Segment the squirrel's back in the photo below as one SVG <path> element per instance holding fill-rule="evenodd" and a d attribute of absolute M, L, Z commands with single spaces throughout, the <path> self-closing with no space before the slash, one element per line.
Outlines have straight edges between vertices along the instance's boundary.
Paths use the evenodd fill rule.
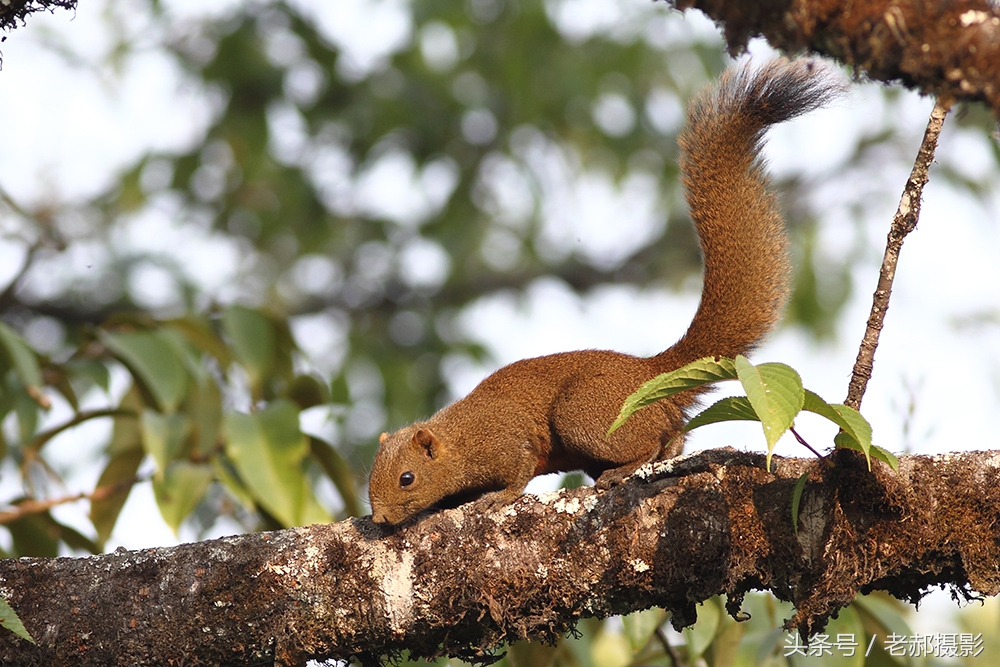
<path fill-rule="evenodd" d="M 842 90 L 815 61 L 778 59 L 758 69 L 742 68 L 726 71 L 716 86 L 701 93 L 689 104 L 687 125 L 679 137 L 681 172 L 691 216 L 701 243 L 704 265 L 703 291 L 699 308 L 684 337 L 655 359 L 668 370 L 706 356 L 733 356 L 751 351 L 779 319 L 788 291 L 789 265 L 785 227 L 773 193 L 769 190 L 761 152 L 763 136 L 769 126 L 801 115 L 827 103 Z"/>

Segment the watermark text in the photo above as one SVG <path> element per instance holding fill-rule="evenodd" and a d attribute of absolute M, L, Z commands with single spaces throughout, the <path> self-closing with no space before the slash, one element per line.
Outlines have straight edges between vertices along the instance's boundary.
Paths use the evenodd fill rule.
<path fill-rule="evenodd" d="M 941 633 L 904 635 L 892 633 L 883 638 L 882 646 L 889 655 L 895 657 L 954 657 L 958 658 L 979 656 L 983 650 L 982 634 L 964 633 Z M 797 633 L 788 633 L 785 638 L 784 657 L 796 655 L 811 657 L 834 656 L 853 657 L 858 651 L 864 650 L 865 658 L 869 656 L 878 637 L 873 634 L 867 642 L 867 646 L 860 645 L 853 633 L 839 633 L 835 635 L 821 634 L 814 635 L 806 644 Z"/>

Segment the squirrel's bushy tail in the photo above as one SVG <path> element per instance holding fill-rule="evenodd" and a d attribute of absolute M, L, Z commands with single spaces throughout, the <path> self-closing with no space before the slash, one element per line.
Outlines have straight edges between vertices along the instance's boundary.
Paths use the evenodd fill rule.
<path fill-rule="evenodd" d="M 789 265 L 785 227 L 773 194 L 769 189 L 761 152 L 763 136 L 768 127 L 822 106 L 844 90 L 827 69 L 815 61 L 779 59 L 757 69 L 745 68 L 725 72 L 716 86 L 699 94 L 688 107 L 688 124 L 679 137 L 681 170 L 691 217 L 700 239 L 704 263 L 704 286 L 699 308 L 686 333 L 673 347 L 657 356 L 657 361 L 676 367 L 705 356 L 733 356 L 749 352 L 778 320 L 788 292 Z"/>

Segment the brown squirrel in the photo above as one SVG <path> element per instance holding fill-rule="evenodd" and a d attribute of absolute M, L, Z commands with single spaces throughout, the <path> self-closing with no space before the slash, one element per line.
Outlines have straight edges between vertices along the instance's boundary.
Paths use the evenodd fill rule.
<path fill-rule="evenodd" d="M 769 126 L 813 110 L 836 96 L 842 88 L 814 61 L 776 60 L 757 70 L 746 68 L 724 73 L 717 86 L 700 93 L 688 107 L 688 124 L 679 137 L 681 171 L 691 217 L 700 239 L 705 268 L 701 303 L 687 331 L 675 345 L 650 359 L 610 351 L 584 350 L 526 359 L 507 365 L 489 376 L 466 397 L 441 410 L 429 419 L 381 436 L 368 487 L 374 522 L 397 524 L 430 507 L 452 506 L 488 493 L 497 503 L 515 500 L 534 476 L 559 471 L 583 470 L 602 487 L 610 486 L 649 461 L 679 455 L 685 412 L 697 399 L 696 389 L 643 408 L 608 438 L 607 432 L 627 396 L 651 378 L 707 356 L 733 357 L 753 349 L 779 318 L 788 290 L 787 235 L 773 195 L 768 189 L 761 152 L 763 135 Z"/>

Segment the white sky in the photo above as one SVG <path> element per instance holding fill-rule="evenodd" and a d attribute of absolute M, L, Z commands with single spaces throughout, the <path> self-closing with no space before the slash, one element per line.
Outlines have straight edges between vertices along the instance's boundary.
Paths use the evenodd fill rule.
<path fill-rule="evenodd" d="M 919 227 L 903 247 L 892 301 L 863 411 L 874 426 L 876 443 L 898 453 L 908 441 L 920 453 L 1000 447 L 994 420 L 1000 398 L 1000 325 L 958 328 L 954 322 L 978 313 L 1000 313 L 1000 232 L 997 197 L 988 210 L 931 174 Z M 209 119 L 210 106 L 170 60 L 150 49 L 126 61 L 118 78 L 101 63 L 110 41 L 103 18 L 104 2 L 82 2 L 77 13 L 35 14 L 2 45 L 3 65 L 0 77 L 0 126 L 10 128 L 0 149 L 0 187 L 25 204 L 53 195 L 66 202 L 99 190 L 112 179 L 113 172 L 150 148 L 181 148 L 198 139 Z M 607 287 L 581 299 L 554 281 L 539 281 L 520 302 L 504 296 L 482 299 L 462 318 L 472 335 L 488 344 L 500 365 L 527 356 L 579 348 L 609 348 L 639 354 L 653 354 L 674 341 L 684 330 L 697 304 L 697 285 L 684 295 Z M 906 92 L 888 115 L 875 85 L 856 85 L 844 102 L 773 130 L 768 148 L 773 172 L 815 177 L 822 169 L 843 159 L 855 139 L 891 122 L 912 138 L 912 151 L 901 159 L 889 156 L 879 173 L 864 177 L 898 199 L 932 103 Z M 779 331 L 755 356 L 756 361 L 783 361 L 800 370 L 806 385 L 830 401 L 842 401 L 866 318 L 894 202 L 867 226 L 874 248 L 855 273 L 856 293 L 839 324 L 837 343 L 818 346 L 793 331 Z M 295 4 L 316 15 L 327 34 L 351 53 L 345 74 L 358 76 L 376 66 L 389 48 L 406 42 L 412 28 L 399 10 L 404 0 L 340 2 L 298 0 Z M 133 548 L 175 543 L 178 539 L 161 522 L 147 484 L 135 489 L 110 544 Z M 552 3 L 554 15 L 576 18 L 566 29 L 578 38 L 633 12 L 648 11 L 648 0 L 570 0 Z M 986 137 L 958 130 L 950 119 L 943 133 L 938 159 L 975 175 L 991 167 Z M 764 447 L 757 425 L 705 427 L 691 439 L 694 446 L 738 445 Z M 136 245 L 186 232 L 163 213 L 134 221 L 129 237 Z M 99 429 L 79 429 L 49 447 L 74 462 L 99 448 Z M 821 243 L 835 252 L 844 252 L 850 237 L 847 220 L 830 220 L 822 230 Z M 456 395 L 470 390 L 491 368 L 458 364 L 453 379 Z M 670 23 L 671 38 L 690 39 L 712 28 L 704 19 L 690 17 Z M 101 467 L 92 465 L 68 472 L 69 492 L 92 488 Z M 221 9 L 225 4 L 174 0 L 165 5 L 180 16 Z M 123 2 L 117 5 L 123 31 L 142 35 L 144 21 Z M 0 281 L 20 265 L 16 251 L 0 237 Z M 836 210 L 837 191 L 855 186 L 856 182 L 816 184 L 817 193 Z M 83 505 L 58 509 L 59 517 L 85 528 Z M 908 440 L 901 428 L 910 390 L 916 402 Z M 594 243 L 585 224 L 575 240 L 585 253 Z M 85 58 L 63 57 L 42 43 L 60 44 Z M 797 445 L 781 443 L 779 454 L 805 455 Z M 827 428 L 802 425 L 819 443 Z M 580 7 L 593 9 L 590 23 L 580 21 Z M 7 222 L 0 219 L 0 235 L 10 232 Z"/>

